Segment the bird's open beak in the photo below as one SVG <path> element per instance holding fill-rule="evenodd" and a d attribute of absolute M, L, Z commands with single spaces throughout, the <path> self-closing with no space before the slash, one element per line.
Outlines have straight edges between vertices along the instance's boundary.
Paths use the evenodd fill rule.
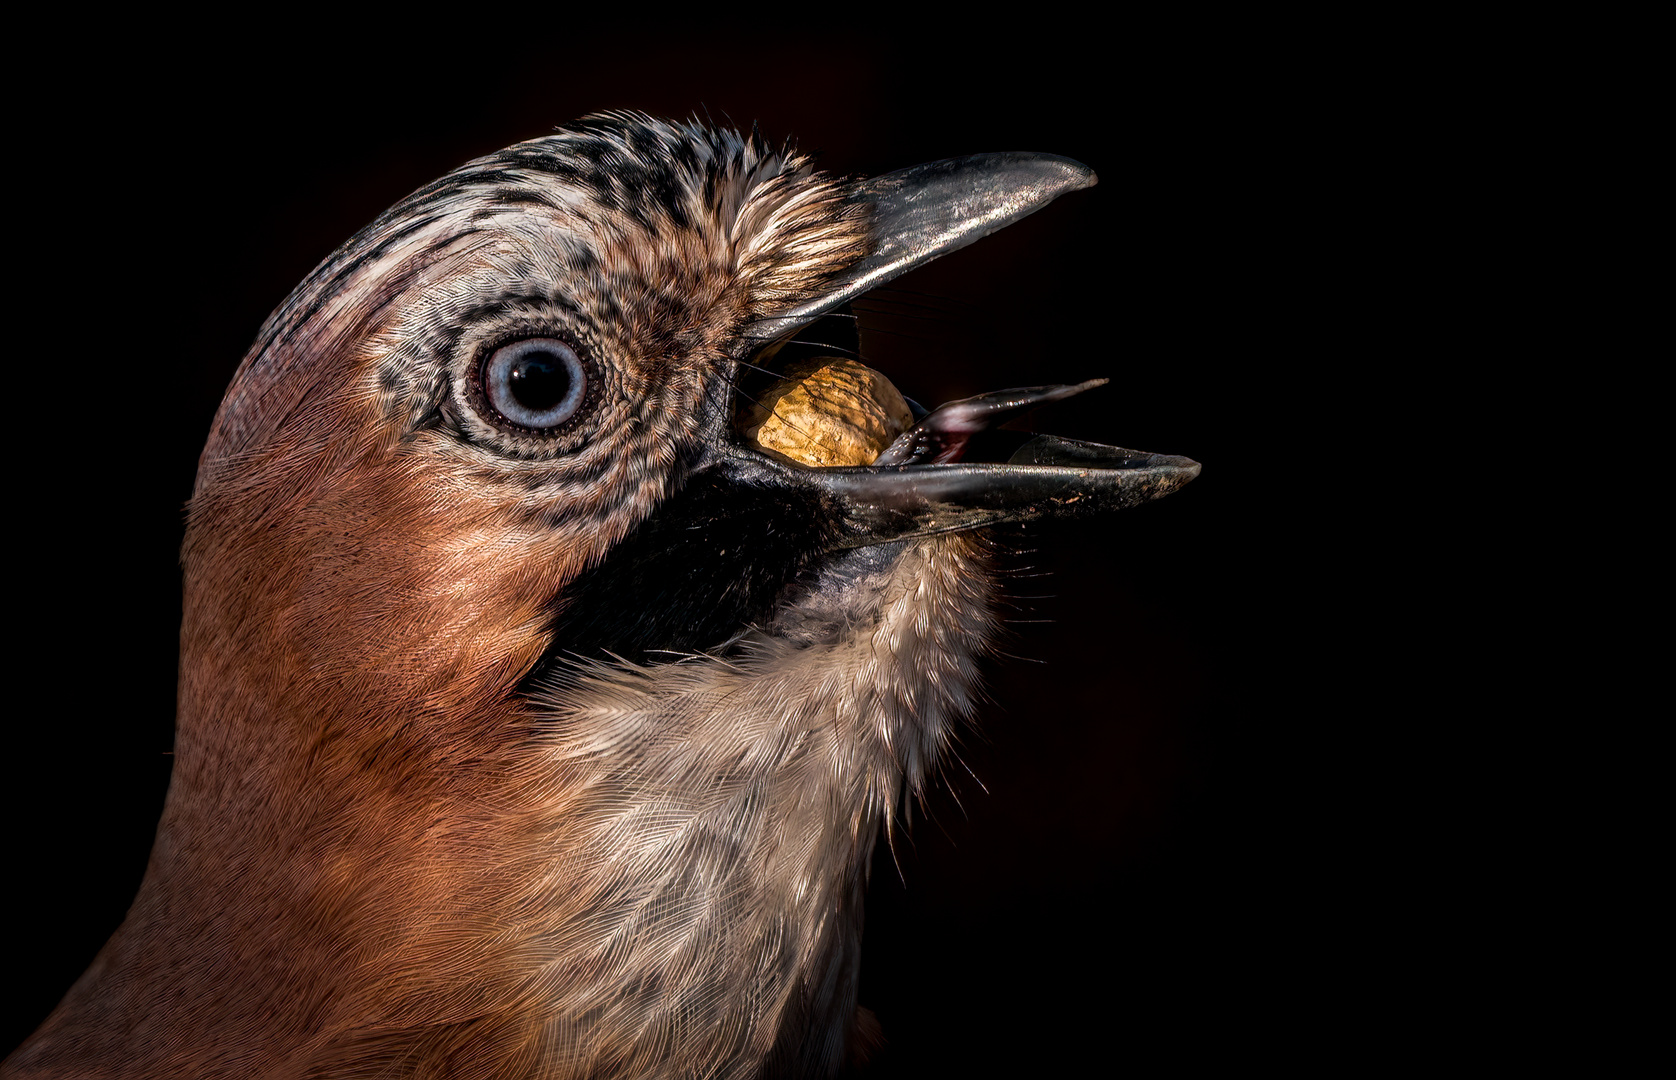
<path fill-rule="evenodd" d="M 970 529 L 1000 522 L 1089 515 L 1127 508 L 1169 494 L 1199 475 L 1201 465 L 1189 459 L 1041 435 L 1026 442 L 1003 464 L 958 461 L 967 436 L 1037 404 L 1062 398 L 1100 384 L 1098 380 L 1072 387 L 1034 387 L 982 395 L 934 409 L 867 466 L 808 468 L 742 444 L 728 447 L 724 468 L 740 483 L 784 488 L 824 504 L 834 525 L 828 544 L 833 548 L 857 547 L 911 537 Z M 752 325 L 743 337 L 741 356 L 761 353 L 807 324 L 874 287 L 1027 216 L 1063 193 L 1093 186 L 1096 175 L 1081 163 L 1051 155 L 1000 153 L 938 161 L 858 183 L 849 197 L 871 207 L 871 250 L 818 297 Z"/>

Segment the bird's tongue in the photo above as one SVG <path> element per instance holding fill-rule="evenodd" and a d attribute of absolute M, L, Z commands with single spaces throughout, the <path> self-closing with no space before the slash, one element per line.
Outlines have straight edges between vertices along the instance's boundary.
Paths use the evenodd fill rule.
<path fill-rule="evenodd" d="M 945 464 L 961 461 L 972 436 L 1038 405 L 1060 400 L 1105 384 L 1107 379 L 1093 379 L 1079 384 L 1021 388 L 991 392 L 947 403 L 936 408 L 899 436 L 874 461 L 875 465 Z"/>
<path fill-rule="evenodd" d="M 741 418 L 741 432 L 748 446 L 767 449 L 805 465 L 820 467 L 869 465 L 882 466 L 950 464 L 962 461 L 971 437 L 1036 406 L 1063 399 L 1104 384 L 1105 378 L 1079 384 L 1021 388 L 991 392 L 944 404 L 914 421 L 911 407 L 884 375 L 850 359 L 818 357 L 789 366 L 771 391 L 756 401 Z"/>

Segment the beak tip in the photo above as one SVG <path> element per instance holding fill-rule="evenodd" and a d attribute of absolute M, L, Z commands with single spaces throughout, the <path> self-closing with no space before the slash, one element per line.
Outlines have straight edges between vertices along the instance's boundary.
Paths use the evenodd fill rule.
<path fill-rule="evenodd" d="M 1199 477 L 1203 468 L 1200 462 L 1185 457 L 1171 457 L 1160 463 L 1167 466 L 1170 479 L 1166 488 L 1160 491 L 1160 495 L 1177 491 Z"/>
<path fill-rule="evenodd" d="M 1001 157 L 1016 158 L 1027 167 L 1035 168 L 1043 192 L 1051 192 L 1050 198 L 1074 191 L 1083 190 L 1097 185 L 1098 177 L 1094 170 L 1085 164 L 1072 158 L 1059 155 L 1028 153 Z"/>

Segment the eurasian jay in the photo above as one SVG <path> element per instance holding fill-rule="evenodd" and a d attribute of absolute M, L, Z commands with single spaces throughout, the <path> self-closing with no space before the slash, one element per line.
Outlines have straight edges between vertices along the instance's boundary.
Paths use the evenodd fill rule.
<path fill-rule="evenodd" d="M 833 1075 L 867 1039 L 856 976 L 867 865 L 906 792 L 917 791 L 978 692 L 979 664 L 997 633 L 988 524 L 1112 511 L 1170 493 L 1199 472 L 1192 461 L 1039 435 L 990 465 L 963 460 L 973 435 L 1026 408 L 1091 386 L 1006 390 L 924 412 L 859 364 L 811 360 L 835 349 L 816 326 L 863 292 L 1095 182 L 1089 169 L 1062 157 L 1002 153 L 943 161 L 868 180 L 834 179 L 760 137 L 611 113 L 471 163 L 406 198 L 329 257 L 267 321 L 229 389 L 201 458 L 183 554 L 185 593 L 174 775 L 145 881 L 126 921 L 46 1023 L 4 1066 L 7 1077 L 729 1077 Z M 820 449 L 828 420 L 861 440 L 835 459 Z"/>

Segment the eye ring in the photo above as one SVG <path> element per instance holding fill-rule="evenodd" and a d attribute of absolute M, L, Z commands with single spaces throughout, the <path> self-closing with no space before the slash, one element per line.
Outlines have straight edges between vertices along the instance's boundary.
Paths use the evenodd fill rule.
<path fill-rule="evenodd" d="M 588 371 L 577 351 L 570 343 L 555 337 L 530 337 L 506 343 L 492 350 L 479 364 L 473 382 L 492 418 L 514 428 L 544 434 L 554 433 L 579 414 L 591 388 Z"/>

